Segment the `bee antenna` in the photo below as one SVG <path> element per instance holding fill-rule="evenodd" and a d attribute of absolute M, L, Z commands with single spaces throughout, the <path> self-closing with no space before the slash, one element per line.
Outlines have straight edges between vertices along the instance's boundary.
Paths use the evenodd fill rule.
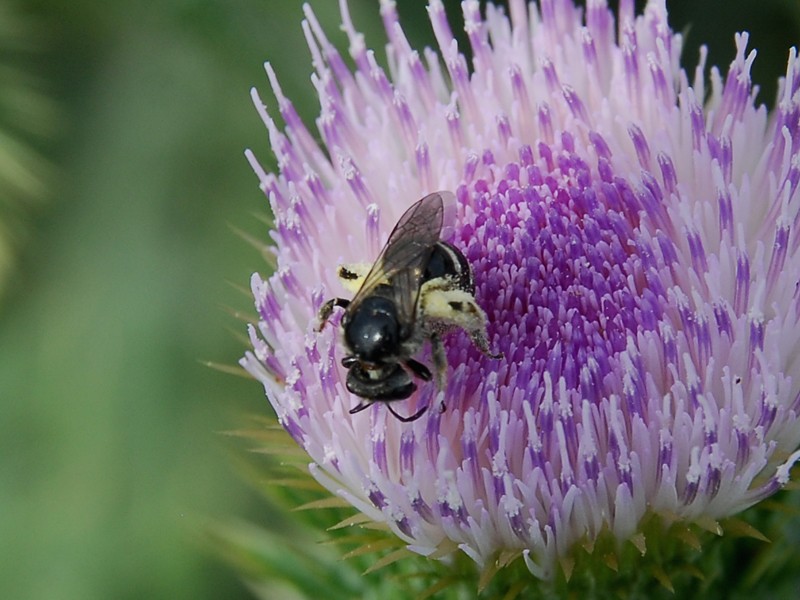
<path fill-rule="evenodd" d="M 364 410 L 369 407 L 374 403 L 372 402 L 362 402 L 353 408 L 349 410 L 349 414 L 355 414 Z"/>
<path fill-rule="evenodd" d="M 387 404 L 387 407 L 392 414 L 399 420 L 405 423 L 412 422 L 418 419 L 428 410 L 429 406 L 428 404 L 425 405 L 419 410 L 411 416 L 403 416 L 395 411 L 391 404 Z"/>

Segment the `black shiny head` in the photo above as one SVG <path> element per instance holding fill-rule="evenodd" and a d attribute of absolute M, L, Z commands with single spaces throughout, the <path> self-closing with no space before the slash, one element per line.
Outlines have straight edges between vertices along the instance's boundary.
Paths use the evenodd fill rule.
<path fill-rule="evenodd" d="M 370 371 L 365 368 L 358 362 L 352 364 L 349 369 L 346 381 L 347 390 L 360 397 L 374 401 L 389 401 L 406 399 L 412 395 L 417 388 L 409 375 L 398 363 L 381 369 Z"/>
<path fill-rule="evenodd" d="M 345 342 L 356 357 L 363 361 L 373 363 L 380 363 L 397 355 L 400 341 L 400 326 L 395 305 L 390 299 L 377 295 L 372 295 L 364 299 L 352 313 L 347 315 L 347 320 L 343 325 Z"/>

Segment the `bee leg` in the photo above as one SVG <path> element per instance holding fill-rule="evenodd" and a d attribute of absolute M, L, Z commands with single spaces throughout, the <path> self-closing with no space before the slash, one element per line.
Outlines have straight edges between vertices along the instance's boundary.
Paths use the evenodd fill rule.
<path fill-rule="evenodd" d="M 475 303 L 474 298 L 470 297 L 465 299 L 461 299 L 449 303 L 455 312 L 459 313 L 458 317 L 454 319 L 454 322 L 468 333 L 474 345 L 486 356 L 493 359 L 497 359 L 502 358 L 502 354 L 493 353 L 490 349 L 486 331 L 486 317 L 484 311 Z"/>
<path fill-rule="evenodd" d="M 429 405 L 425 405 L 415 413 L 409 416 L 403 416 L 396 412 L 390 403 L 387 403 L 387 407 L 392 414 L 399 420 L 406 423 L 408 422 L 412 422 L 420 418 L 428 409 Z"/>
<path fill-rule="evenodd" d="M 473 343 L 485 356 L 496 359 L 503 355 L 491 352 L 486 332 L 487 319 L 485 313 L 477 304 L 474 297 L 469 293 L 460 289 L 438 289 L 428 282 L 423 289 L 425 293 L 423 299 L 423 314 L 432 321 L 440 324 L 440 328 L 457 327 L 466 331 L 470 336 Z"/>
<path fill-rule="evenodd" d="M 355 414 L 356 414 L 364 410 L 369 407 L 374 403 L 372 402 L 361 402 L 356 406 L 348 411 L 350 415 Z"/>
<path fill-rule="evenodd" d="M 341 361 L 342 366 L 347 369 L 350 369 L 360 361 L 353 355 L 349 355 L 342 358 Z"/>
<path fill-rule="evenodd" d="M 316 329 L 317 332 L 322 331 L 330 316 L 335 306 L 336 307 L 348 308 L 346 307 L 350 305 L 350 300 L 339 298 L 334 298 L 327 301 L 321 308 L 318 314 L 318 319 L 319 323 Z"/>
<path fill-rule="evenodd" d="M 443 412 L 447 409 L 444 400 L 444 392 L 446 387 L 447 359 L 444 346 L 438 334 L 434 334 L 430 336 L 430 340 L 436 380 L 437 396 L 441 398 L 439 410 Z"/>
<path fill-rule="evenodd" d="M 498 359 L 503 358 L 503 353 L 495 353 L 491 352 L 485 330 L 482 328 L 475 330 L 468 331 L 468 332 L 474 345 L 486 356 L 493 359 Z"/>
<path fill-rule="evenodd" d="M 444 346 L 438 334 L 434 334 L 430 336 L 430 340 L 435 373 L 437 390 L 440 391 L 444 390 L 445 386 L 447 369 L 447 360 Z"/>
<path fill-rule="evenodd" d="M 430 381 L 432 377 L 431 371 L 423 364 L 417 361 L 412 358 L 408 358 L 403 364 L 411 370 L 416 377 L 425 381 Z"/>

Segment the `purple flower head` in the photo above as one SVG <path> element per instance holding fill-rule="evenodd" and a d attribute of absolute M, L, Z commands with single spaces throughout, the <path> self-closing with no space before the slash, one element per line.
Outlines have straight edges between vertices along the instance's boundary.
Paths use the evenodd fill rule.
<path fill-rule="evenodd" d="M 376 521 L 384 522 L 418 554 L 437 557 L 460 550 L 485 567 L 502 553 L 522 556 L 533 575 L 549 579 L 570 547 L 608 531 L 621 541 L 633 537 L 644 518 L 655 514 L 688 522 L 729 516 L 772 494 L 786 481 L 800 444 L 800 377 L 794 376 L 800 355 L 800 62 L 793 48 L 773 113 L 755 105 L 746 33 L 736 37 L 737 54 L 725 77 L 712 67 L 710 83 L 703 78 L 703 59 L 692 77 L 680 68 L 681 37 L 669 28 L 664 0 L 652 0 L 638 17 L 630 0 L 622 0 L 616 19 L 602 0 L 589 2 L 584 13 L 569 0 L 510 1 L 509 12 L 473 1 L 461 3 L 473 61 L 469 65 L 452 36 L 441 0 L 432 0 L 428 9 L 439 50 L 413 51 L 404 35 L 392 0 L 380 7 L 389 39 L 387 72 L 351 25 L 345 1 L 341 10 L 355 72 L 350 70 L 307 7 L 303 26 L 311 51 L 321 109 L 314 134 L 307 129 L 266 65 L 284 127 L 279 130 L 254 91 L 254 101 L 267 127 L 280 172 L 267 174 L 248 153 L 275 216 L 276 273 L 251 279 L 260 322 L 249 329 L 253 348 L 240 362 L 263 385 L 282 425 L 310 456 L 313 477 Z M 436 190 L 453 190 L 457 206 L 442 235 L 465 255 L 474 272 L 476 301 L 487 315 L 489 345 L 504 358 L 495 361 L 475 348 L 466 332 L 455 330 L 444 337 L 448 366 L 443 411 L 431 409 L 414 423 L 399 422 L 378 402 L 361 414 L 348 414 L 361 400 L 347 391 L 339 319 L 317 332 L 317 310 L 330 297 L 350 297 L 337 277 L 338 265 L 374 261 L 399 217 L 413 202 Z M 416 393 L 392 406 L 407 415 L 435 399 L 435 384 L 420 382 Z M 416 359 L 431 364 L 427 348 Z"/>

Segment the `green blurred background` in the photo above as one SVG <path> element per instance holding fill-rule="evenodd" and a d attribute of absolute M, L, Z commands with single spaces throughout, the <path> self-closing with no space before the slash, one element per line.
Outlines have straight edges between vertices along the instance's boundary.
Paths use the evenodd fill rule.
<path fill-rule="evenodd" d="M 266 528 L 283 529 L 286 518 L 250 489 L 236 470 L 238 446 L 219 432 L 239 426 L 242 414 L 269 411 L 259 384 L 210 369 L 202 361 L 234 364 L 243 350 L 244 324 L 226 310 L 250 311 L 251 301 L 226 281 L 245 287 L 252 271 L 266 269 L 260 254 L 232 231 L 234 227 L 266 240 L 266 226 L 253 215 L 266 215 L 266 204 L 241 151 L 248 146 L 271 168 L 266 133 L 249 101 L 251 85 L 274 107 L 261 62 L 271 60 L 285 90 L 310 124 L 317 107 L 309 80 L 311 68 L 300 25 L 302 12 L 300 0 L 164 0 L 160 2 L 38 1 L 0 2 L 0 224 L 0 267 L 4 243 L 11 239 L 17 262 L 0 287 L 0 598 L 104 599 L 109 598 L 249 598 L 250 592 L 204 543 L 203 528 L 211 521 L 248 520 Z M 727 66 L 733 55 L 733 30 L 751 29 L 751 46 L 760 49 L 755 75 L 770 103 L 790 45 L 798 42 L 800 11 L 794 0 L 735 1 L 669 3 L 674 28 L 688 32 L 690 48 L 705 40 L 711 47 L 710 62 Z M 352 15 L 371 46 L 383 50 L 377 0 L 350 0 Z M 419 46 L 432 40 L 422 1 L 398 0 L 411 41 Z M 344 48 L 336 1 L 318 0 L 313 4 L 330 37 Z M 690 49 L 685 59 L 693 65 L 697 50 Z"/>

